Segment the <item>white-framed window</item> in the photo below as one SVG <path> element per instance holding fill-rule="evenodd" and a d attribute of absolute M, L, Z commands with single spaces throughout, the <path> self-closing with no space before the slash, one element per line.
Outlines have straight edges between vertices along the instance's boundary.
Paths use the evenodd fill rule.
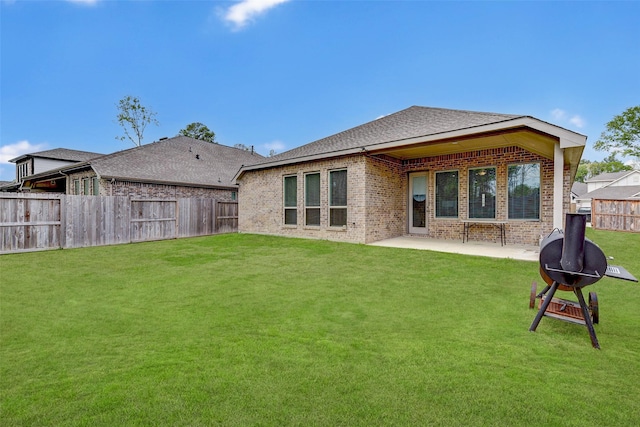
<path fill-rule="evenodd" d="M 86 195 L 90 195 L 90 182 L 89 178 L 83 178 L 82 180 L 83 190 L 83 194 Z"/>
<path fill-rule="evenodd" d="M 345 227 L 347 223 L 347 169 L 342 169 L 338 170 L 329 171 L 329 227 Z"/>
<path fill-rule="evenodd" d="M 458 218 L 459 184 L 459 173 L 456 169 L 451 171 L 435 172 L 435 214 L 436 218 Z"/>
<path fill-rule="evenodd" d="M 495 219 L 496 211 L 496 167 L 484 167 L 469 170 L 468 203 L 468 217 L 474 219 Z"/>
<path fill-rule="evenodd" d="M 20 180 L 26 176 L 28 176 L 28 162 L 24 162 L 24 163 L 19 164 L 17 170 L 18 168 L 18 174 L 17 179 Z"/>
<path fill-rule="evenodd" d="M 99 194 L 99 181 L 98 177 L 93 177 L 92 182 L 93 191 L 92 192 L 93 195 L 98 196 Z"/>
<path fill-rule="evenodd" d="M 237 199 L 237 193 L 236 191 L 232 191 L 231 194 L 231 199 L 232 201 L 236 201 Z"/>
<path fill-rule="evenodd" d="M 309 173 L 305 174 L 304 190 L 305 196 L 305 225 L 310 226 L 320 226 L 320 175 L 319 171 L 314 173 Z"/>
<path fill-rule="evenodd" d="M 80 189 L 80 180 L 78 179 L 74 179 L 73 182 L 73 194 L 75 195 L 79 195 L 81 194 Z"/>
<path fill-rule="evenodd" d="M 284 225 L 297 225 L 297 175 L 283 176 L 283 196 L 284 218 Z"/>
<path fill-rule="evenodd" d="M 508 166 L 508 215 L 509 219 L 517 219 L 540 220 L 540 207 L 541 171 L 539 163 L 529 163 L 527 164 L 514 164 Z"/>

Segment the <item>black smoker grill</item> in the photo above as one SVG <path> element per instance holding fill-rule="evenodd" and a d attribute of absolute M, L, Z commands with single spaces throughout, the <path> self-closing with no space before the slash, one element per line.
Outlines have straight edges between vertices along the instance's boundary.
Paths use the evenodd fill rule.
<path fill-rule="evenodd" d="M 585 237 L 586 223 L 586 216 L 581 214 L 567 214 L 565 222 L 565 233 L 559 230 L 555 230 L 541 242 L 540 253 L 540 274 L 547 285 L 539 294 L 535 294 L 537 284 L 533 283 L 531 296 L 530 307 L 533 308 L 535 299 L 540 298 L 539 310 L 529 330 L 534 332 L 543 316 L 553 317 L 562 320 L 587 325 L 593 347 L 600 348 L 595 332 L 593 324 L 599 322 L 599 314 L 597 297 L 594 291 L 589 294 L 589 306 L 587 306 L 581 289 L 598 281 L 605 276 L 637 282 L 637 279 L 621 266 L 608 266 L 606 257 L 598 246 Z M 565 291 L 573 291 L 579 303 L 553 297 L 558 289 Z"/>

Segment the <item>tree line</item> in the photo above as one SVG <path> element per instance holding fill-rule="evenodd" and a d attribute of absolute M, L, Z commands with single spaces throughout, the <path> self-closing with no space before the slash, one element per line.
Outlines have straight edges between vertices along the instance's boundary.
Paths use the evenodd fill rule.
<path fill-rule="evenodd" d="M 576 181 L 582 182 L 592 177 L 605 172 L 615 172 L 627 170 L 632 170 L 631 166 L 625 164 L 617 158 L 617 154 L 627 157 L 635 157 L 640 163 L 640 104 L 627 109 L 606 124 L 606 129 L 594 144 L 595 150 L 606 151 L 610 153 L 603 161 L 592 161 L 585 159 L 581 160 L 576 176 Z M 155 112 L 141 103 L 139 98 L 132 96 L 124 96 L 117 105 L 117 122 L 123 128 L 124 134 L 115 138 L 122 141 L 128 139 L 136 146 L 142 145 L 145 128 L 150 124 L 159 125 Z M 177 134 L 216 144 L 215 133 L 202 123 L 194 121 L 181 130 Z M 250 148 L 242 144 L 235 144 L 236 148 L 249 150 Z M 269 156 L 276 155 L 275 151 L 271 150 Z"/>

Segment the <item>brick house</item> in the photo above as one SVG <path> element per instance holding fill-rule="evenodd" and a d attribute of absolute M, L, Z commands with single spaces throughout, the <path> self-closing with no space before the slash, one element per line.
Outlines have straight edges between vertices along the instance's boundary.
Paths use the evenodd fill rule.
<path fill-rule="evenodd" d="M 264 158 L 254 152 L 198 140 L 183 136 L 164 138 L 156 142 L 71 164 L 40 173 L 23 177 L 22 191 L 53 191 L 76 195 L 128 196 L 146 198 L 199 197 L 215 198 L 220 201 L 236 201 L 238 188 L 234 181 L 234 176 L 242 165 L 254 163 Z M 58 182 L 57 188 L 46 187 L 41 183 Z"/>
<path fill-rule="evenodd" d="M 461 239 L 466 226 L 473 225 L 467 237 L 472 240 L 503 241 L 503 234 L 507 244 L 538 244 L 540 237 L 562 226 L 564 213 L 569 211 L 571 186 L 586 142 L 585 136 L 529 116 L 474 112 L 414 106 L 242 168 L 236 176 L 242 196 L 239 202 L 239 232 L 245 232 L 366 243 L 404 235 L 412 235 L 443 239 Z"/>

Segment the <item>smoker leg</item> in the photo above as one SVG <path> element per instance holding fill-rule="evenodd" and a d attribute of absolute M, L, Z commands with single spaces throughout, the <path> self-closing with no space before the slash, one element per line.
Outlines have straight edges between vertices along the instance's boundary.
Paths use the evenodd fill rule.
<path fill-rule="evenodd" d="M 542 305 L 528 331 L 535 331 L 544 314 L 554 295 L 559 285 L 555 280 L 552 285 L 549 293 L 546 297 L 542 304 Z"/>
<path fill-rule="evenodd" d="M 593 347 L 597 349 L 601 349 L 600 348 L 590 314 L 583 295 L 581 289 L 582 288 L 574 288 L 574 292 L 577 297 L 581 307 L 586 326 L 587 326 Z"/>

